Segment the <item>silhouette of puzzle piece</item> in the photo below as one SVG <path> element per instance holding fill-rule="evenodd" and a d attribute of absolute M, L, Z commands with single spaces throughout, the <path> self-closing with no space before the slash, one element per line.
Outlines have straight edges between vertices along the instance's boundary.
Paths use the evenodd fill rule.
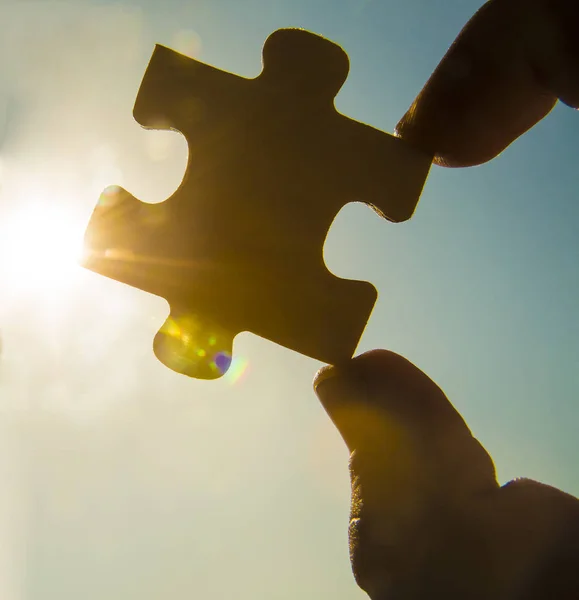
<path fill-rule="evenodd" d="M 332 365 L 352 356 L 378 295 L 370 283 L 340 279 L 328 271 L 323 261 L 323 244 L 334 217 L 347 202 L 362 201 L 393 222 L 406 220 L 413 214 L 432 161 L 397 138 L 338 114 L 332 101 L 347 77 L 349 64 L 346 52 L 330 41 L 302 30 L 286 29 L 273 32 L 263 47 L 263 70 L 255 80 L 229 74 L 157 45 L 135 102 L 134 117 L 145 128 L 179 130 L 189 143 L 189 162 L 182 184 L 172 197 L 160 204 L 143 204 L 121 188 L 110 188 L 103 193 L 86 231 L 84 267 L 169 300 L 171 315 L 154 340 L 155 354 L 167 367 L 190 376 L 209 379 L 221 376 L 230 364 L 234 335 L 245 330 Z"/>

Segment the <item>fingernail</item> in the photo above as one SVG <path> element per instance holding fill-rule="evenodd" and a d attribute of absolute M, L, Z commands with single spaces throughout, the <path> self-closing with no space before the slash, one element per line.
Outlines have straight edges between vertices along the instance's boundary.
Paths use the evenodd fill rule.
<path fill-rule="evenodd" d="M 337 368 L 333 366 L 329 365 L 324 367 L 319 370 L 314 378 L 313 384 L 314 390 L 317 394 L 318 389 L 322 383 L 336 376 Z"/>
<path fill-rule="evenodd" d="M 347 379 L 339 377 L 335 368 L 325 368 L 317 374 L 314 384 L 314 390 L 324 409 L 339 432 L 350 451 L 354 450 L 356 446 L 355 429 L 352 425 L 353 401 L 349 383 Z"/>

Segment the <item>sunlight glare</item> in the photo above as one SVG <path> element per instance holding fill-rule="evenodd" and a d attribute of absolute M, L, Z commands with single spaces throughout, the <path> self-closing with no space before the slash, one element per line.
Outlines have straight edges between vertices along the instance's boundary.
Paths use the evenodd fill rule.
<path fill-rule="evenodd" d="M 45 199 L 21 204 L 8 214 L 4 214 L 0 220 L 0 283 L 3 288 L 21 291 L 45 292 L 62 290 L 73 282 L 78 266 L 84 231 L 82 224 L 55 202 Z"/>

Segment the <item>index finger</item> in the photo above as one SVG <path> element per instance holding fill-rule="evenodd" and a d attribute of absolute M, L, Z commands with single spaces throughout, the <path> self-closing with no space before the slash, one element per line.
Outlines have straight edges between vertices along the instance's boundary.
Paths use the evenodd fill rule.
<path fill-rule="evenodd" d="M 480 164 L 493 158 L 550 112 L 558 99 L 575 108 L 579 107 L 579 2 L 575 0 L 490 0 L 473 17 L 461 32 L 429 80 L 397 127 L 397 135 L 423 150 L 435 156 L 435 163 L 446 167 L 462 167 Z"/>

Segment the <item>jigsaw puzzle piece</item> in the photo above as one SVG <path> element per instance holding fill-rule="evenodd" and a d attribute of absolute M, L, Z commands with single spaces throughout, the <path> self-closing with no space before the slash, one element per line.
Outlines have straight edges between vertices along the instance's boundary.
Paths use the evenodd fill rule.
<path fill-rule="evenodd" d="M 238 259 L 227 252 L 218 257 L 202 254 L 203 238 L 198 241 L 197 258 L 188 259 L 191 230 L 181 231 L 168 201 L 158 204 L 144 204 L 120 187 L 113 186 L 104 192 L 92 216 L 85 238 L 85 244 L 90 250 L 83 259 L 85 267 L 108 277 L 167 299 L 171 307 L 171 315 L 155 339 L 154 350 L 159 360 L 172 369 L 190 376 L 207 379 L 218 377 L 226 372 L 235 335 L 243 331 L 250 331 L 320 360 L 333 356 L 343 346 L 354 347 L 376 300 L 376 290 L 370 283 L 340 279 L 327 270 L 321 256 L 301 256 L 299 251 L 283 256 L 283 247 L 294 247 L 292 240 L 272 239 L 263 247 L 257 247 L 249 258 L 241 251 Z M 296 342 L 296 332 L 302 331 L 305 326 L 308 332 Z M 275 241 L 282 253 L 276 256 Z M 269 256 L 259 256 L 269 251 Z M 276 275 L 275 270 L 284 267 Z"/>
<path fill-rule="evenodd" d="M 340 146 L 342 153 L 342 165 L 350 177 L 344 177 L 342 193 L 353 201 L 365 203 L 375 210 L 379 216 L 396 223 L 405 221 L 411 218 L 415 210 L 431 166 L 431 157 L 420 155 L 416 149 L 400 139 L 343 116 L 334 129 L 342 140 L 349 140 Z"/>
<path fill-rule="evenodd" d="M 270 35 L 263 48 L 263 70 L 256 81 L 277 91 L 285 99 L 278 103 L 279 118 L 286 112 L 300 113 L 301 124 L 307 131 L 308 140 L 304 140 L 293 162 L 310 159 L 319 168 L 319 162 L 325 162 L 324 177 L 334 179 L 338 185 L 332 187 L 340 209 L 345 203 L 357 201 L 371 206 L 381 216 L 393 222 L 401 222 L 409 219 L 415 210 L 431 166 L 432 157 L 422 153 L 400 139 L 341 114 L 334 107 L 335 97 L 345 82 L 349 71 L 349 58 L 341 47 L 319 36 L 298 29 L 281 29 Z M 325 154 L 316 158 L 315 150 L 308 157 L 302 150 L 309 145 Z"/>
<path fill-rule="evenodd" d="M 121 187 L 111 186 L 103 192 L 93 213 L 85 235 L 85 250 L 82 264 L 87 268 L 105 276 L 157 295 L 164 296 L 168 288 L 179 283 L 171 279 L 172 271 L 176 266 L 174 258 L 167 252 L 163 253 L 165 232 L 170 225 L 171 215 L 164 204 L 144 204 Z"/>
<path fill-rule="evenodd" d="M 136 100 L 134 116 L 143 127 L 178 130 L 184 134 L 189 144 L 189 162 L 182 184 L 172 197 L 160 204 L 143 204 L 120 187 L 105 192 L 89 224 L 86 240 L 88 268 L 167 299 L 173 314 L 155 340 L 155 353 L 169 368 L 197 377 L 212 378 L 218 374 L 210 365 L 230 352 L 234 335 L 247 330 L 326 363 L 336 363 L 352 355 L 378 295 L 371 283 L 341 280 L 328 271 L 323 261 L 323 244 L 336 213 L 348 202 L 363 200 L 392 221 L 407 219 L 414 210 L 430 166 L 430 160 L 389 135 L 338 114 L 332 102 L 348 73 L 348 59 L 340 46 L 301 30 L 281 30 L 271 35 L 264 47 L 264 69 L 253 81 L 232 75 L 157 45 Z M 214 347 L 204 349 L 196 341 L 214 339 Z"/>

